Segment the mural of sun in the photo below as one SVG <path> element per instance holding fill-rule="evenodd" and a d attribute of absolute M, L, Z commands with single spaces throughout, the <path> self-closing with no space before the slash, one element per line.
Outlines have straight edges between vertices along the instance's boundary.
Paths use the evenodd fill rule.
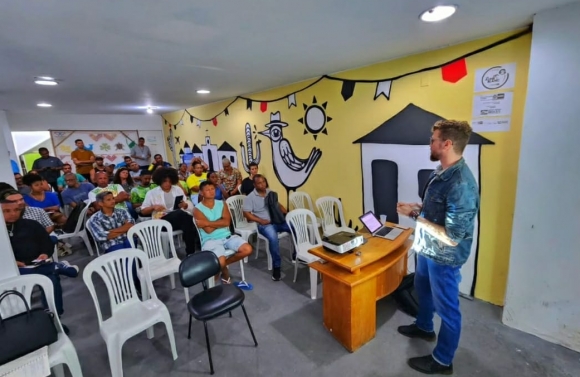
<path fill-rule="evenodd" d="M 319 105 L 315 96 L 314 95 L 313 100 L 311 105 L 303 104 L 303 107 L 305 111 L 304 117 L 297 120 L 301 123 L 305 125 L 304 135 L 309 133 L 313 135 L 314 140 L 317 140 L 318 134 L 322 133 L 326 135 L 328 134 L 326 124 L 333 119 L 326 114 L 327 102 L 325 102 Z"/>

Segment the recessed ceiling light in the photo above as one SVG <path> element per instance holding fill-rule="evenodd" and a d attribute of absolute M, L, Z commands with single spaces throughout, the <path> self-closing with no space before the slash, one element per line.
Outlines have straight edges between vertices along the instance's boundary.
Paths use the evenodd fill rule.
<path fill-rule="evenodd" d="M 43 76 L 38 76 L 40 77 L 35 77 L 35 84 L 39 85 L 52 86 L 58 85 L 58 81 L 51 77 Z"/>
<path fill-rule="evenodd" d="M 420 15 L 420 19 L 425 22 L 436 22 L 441 21 L 450 17 L 456 12 L 458 6 L 452 5 L 440 5 L 442 6 L 437 6 L 428 10 L 424 12 Z"/>
<path fill-rule="evenodd" d="M 37 106 L 39 107 L 48 108 L 52 107 L 52 105 L 48 103 L 38 103 Z"/>
<path fill-rule="evenodd" d="M 151 108 L 147 108 L 146 112 L 149 114 L 153 114 L 153 109 Z"/>
<path fill-rule="evenodd" d="M 210 92 L 210 91 L 205 89 L 202 89 L 195 91 L 199 94 L 209 94 Z"/>

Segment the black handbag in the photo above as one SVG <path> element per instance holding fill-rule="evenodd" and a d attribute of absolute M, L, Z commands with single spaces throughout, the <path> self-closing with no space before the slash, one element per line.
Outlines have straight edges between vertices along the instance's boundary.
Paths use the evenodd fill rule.
<path fill-rule="evenodd" d="M 0 365 L 7 363 L 57 341 L 58 337 L 57 331 L 54 322 L 52 313 L 40 308 L 31 310 L 25 298 L 20 292 L 13 290 L 4 291 L 0 296 L 0 308 L 3 299 L 11 295 L 16 295 L 23 301 L 27 311 L 5 319 L 0 316 Z"/>

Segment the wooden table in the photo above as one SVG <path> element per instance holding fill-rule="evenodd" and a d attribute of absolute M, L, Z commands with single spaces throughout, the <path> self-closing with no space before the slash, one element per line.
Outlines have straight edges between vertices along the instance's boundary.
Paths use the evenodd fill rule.
<path fill-rule="evenodd" d="M 338 254 L 320 247 L 308 250 L 310 253 L 324 260 L 311 263 L 310 267 L 320 272 L 323 278 L 323 322 L 325 327 L 348 351 L 353 352 L 374 338 L 376 331 L 376 301 L 392 293 L 400 284 L 407 271 L 407 253 L 413 243 L 409 238 L 414 229 L 408 228 L 393 241 L 371 236 L 367 233 L 360 233 L 367 239 L 367 243 L 355 249 L 353 253 Z M 387 223 L 388 227 L 396 224 Z M 361 255 L 356 255 L 359 250 Z"/>

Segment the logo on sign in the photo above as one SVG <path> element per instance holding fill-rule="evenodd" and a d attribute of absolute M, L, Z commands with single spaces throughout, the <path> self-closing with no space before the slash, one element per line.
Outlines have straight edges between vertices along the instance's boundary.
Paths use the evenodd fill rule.
<path fill-rule="evenodd" d="M 484 87 L 491 90 L 499 89 L 505 85 L 509 78 L 509 74 L 506 69 L 501 66 L 497 66 L 489 69 L 484 73 L 481 80 Z"/>

